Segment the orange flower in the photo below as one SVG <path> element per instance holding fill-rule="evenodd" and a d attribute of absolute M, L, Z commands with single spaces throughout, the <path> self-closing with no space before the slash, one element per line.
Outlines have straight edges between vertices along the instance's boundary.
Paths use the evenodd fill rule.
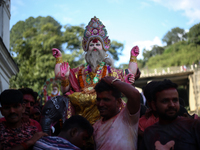
<path fill-rule="evenodd" d="M 80 86 L 82 88 L 84 88 L 84 84 L 82 76 L 82 68 L 81 68 L 78 73 L 78 77 Z"/>
<path fill-rule="evenodd" d="M 103 69 L 102 78 L 106 76 L 107 68 L 106 64 L 103 68 L 105 69 Z"/>

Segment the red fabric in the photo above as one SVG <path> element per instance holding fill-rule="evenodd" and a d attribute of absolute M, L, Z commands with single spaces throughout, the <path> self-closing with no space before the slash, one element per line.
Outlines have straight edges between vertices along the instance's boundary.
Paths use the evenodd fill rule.
<path fill-rule="evenodd" d="M 156 118 L 153 114 L 148 118 L 147 119 L 145 115 L 143 115 L 139 120 L 139 129 L 144 132 L 145 129 L 150 126 L 159 121 L 159 118 Z"/>
<path fill-rule="evenodd" d="M 41 125 L 35 120 L 31 119 L 29 119 L 30 124 L 28 125 L 32 126 L 35 126 L 39 132 L 42 131 Z M 6 121 L 4 117 L 2 118 L 0 118 L 0 124 L 2 121 Z M 27 123 L 26 122 L 26 124 L 27 124 Z"/>
<path fill-rule="evenodd" d="M 39 132 L 42 131 L 42 127 L 41 126 L 36 120 L 30 119 L 30 126 L 35 126 L 38 130 Z"/>
<path fill-rule="evenodd" d="M 69 79 L 71 86 L 73 90 L 71 90 L 65 94 L 68 95 L 69 95 L 73 93 L 74 92 L 80 92 L 81 91 L 79 85 L 78 81 L 75 75 L 73 70 L 70 68 L 70 72 Z"/>
<path fill-rule="evenodd" d="M 6 119 L 2 118 L 1 117 L 0 128 L 0 142 L 3 149 L 6 150 L 11 148 L 22 143 L 27 141 L 32 138 L 32 137 L 38 130 L 36 126 L 33 126 L 30 124 L 34 122 L 32 121 L 24 123 L 22 123 L 21 127 L 17 128 L 10 128 L 6 126 L 6 121 L 2 121 Z"/>
<path fill-rule="evenodd" d="M 194 114 L 194 119 L 200 120 L 200 117 L 196 114 Z"/>

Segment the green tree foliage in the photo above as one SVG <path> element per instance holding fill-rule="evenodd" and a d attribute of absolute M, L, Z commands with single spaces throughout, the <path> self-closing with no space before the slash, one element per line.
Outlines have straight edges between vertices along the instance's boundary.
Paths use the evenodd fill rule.
<path fill-rule="evenodd" d="M 200 59 L 200 55 L 198 55 L 198 54 L 200 50 L 200 45 L 198 45 L 194 43 L 187 44 L 187 42 L 183 41 L 174 44 L 166 48 L 163 54 L 161 55 L 157 55 L 153 57 L 150 58 L 146 64 L 149 68 L 167 67 L 172 66 L 190 65 L 194 63 L 198 63 L 198 62 Z"/>
<path fill-rule="evenodd" d="M 188 35 L 189 42 L 192 43 L 200 44 L 200 23 L 197 24 L 190 28 Z"/>
<path fill-rule="evenodd" d="M 31 17 L 27 19 L 23 22 L 23 21 L 18 22 L 12 27 L 10 36 L 11 38 L 10 43 L 11 51 L 15 53 L 16 56 L 14 58 L 19 68 L 19 73 L 10 80 L 11 87 L 15 88 L 28 87 L 32 88 L 36 90 L 40 89 L 41 87 L 47 79 L 53 76 L 54 72 L 53 73 L 55 63 L 55 59 L 52 55 L 51 48 L 56 47 L 61 48 L 62 41 L 62 37 L 61 26 L 58 22 L 51 17 L 39 17 L 35 18 Z"/>
<path fill-rule="evenodd" d="M 64 33 L 64 41 L 68 43 L 67 44 L 66 48 L 72 51 L 73 50 L 80 50 L 82 48 L 81 45 L 82 39 L 84 32 L 84 25 L 82 24 L 79 26 L 75 26 L 67 25 L 63 27 L 66 29 Z"/>
<path fill-rule="evenodd" d="M 121 53 L 124 48 L 123 44 L 116 41 L 112 41 L 111 44 L 109 51 L 111 55 L 112 55 L 114 60 L 119 60 L 119 55 L 121 55 Z"/>
<path fill-rule="evenodd" d="M 37 91 L 41 90 L 44 83 L 47 79 L 54 77 L 54 73 L 55 59 L 52 55 L 51 48 L 57 48 L 61 50 L 64 61 L 68 62 L 71 68 L 77 67 L 79 65 L 85 62 L 84 56 L 84 52 L 81 45 L 83 35 L 84 31 L 84 25 L 77 26 L 65 25 L 63 33 L 61 30 L 62 26 L 53 18 L 49 16 L 45 17 L 40 17 L 40 16 L 36 18 L 30 17 L 24 21 L 20 21 L 15 24 L 12 28 L 10 32 L 10 51 L 13 55 L 13 57 L 19 68 L 19 73 L 11 78 L 10 82 L 10 86 L 13 88 L 30 87 Z M 114 59 L 118 59 L 119 50 L 121 52 L 123 48 L 123 44 L 113 41 L 111 47 L 111 53 Z"/>
<path fill-rule="evenodd" d="M 178 28 L 174 28 L 169 31 L 168 32 L 163 38 L 163 42 L 167 42 L 167 46 L 161 47 L 157 46 L 153 46 L 152 50 L 148 50 L 144 49 L 143 54 L 143 60 L 141 60 L 142 66 L 146 68 L 153 68 L 166 67 L 175 66 L 190 65 L 194 63 L 198 63 L 200 59 L 200 54 L 199 56 L 200 48 L 200 23 L 199 23 L 190 28 L 189 33 L 186 34 L 183 29 Z M 188 38 L 188 41 L 185 39 Z"/>
<path fill-rule="evenodd" d="M 177 42 L 186 40 L 187 36 L 187 35 L 184 30 L 185 29 L 182 29 L 178 27 L 171 29 L 171 31 L 168 31 L 166 35 L 163 37 L 162 41 L 166 43 L 167 45 L 168 46 L 173 44 Z"/>
<path fill-rule="evenodd" d="M 144 62 L 140 61 L 142 64 L 143 67 L 145 63 L 152 57 L 157 55 L 161 55 L 164 51 L 164 48 L 156 45 L 154 45 L 152 49 L 153 50 L 148 50 L 144 49 L 143 52 L 143 59 L 144 57 L 143 61 Z"/>

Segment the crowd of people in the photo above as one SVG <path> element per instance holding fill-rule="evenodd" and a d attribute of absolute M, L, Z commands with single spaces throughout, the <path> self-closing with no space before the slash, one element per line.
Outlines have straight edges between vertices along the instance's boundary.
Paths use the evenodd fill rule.
<path fill-rule="evenodd" d="M 96 100 L 96 104 L 101 116 L 101 118 L 92 126 L 88 120 L 79 115 L 74 115 L 65 121 L 59 134 L 54 136 L 50 136 L 43 132 L 41 128 L 40 121 L 41 111 L 39 106 L 36 106 L 37 93 L 29 88 L 17 89 L 8 89 L 3 91 L 0 96 L 1 112 L 4 117 L 0 119 L 0 150 L 9 149 L 13 150 L 34 149 L 38 150 L 47 149 L 86 149 L 88 141 L 93 137 L 93 149 L 102 149 L 106 150 L 115 149 L 120 149 L 163 150 L 180 150 L 187 149 L 196 150 L 200 149 L 200 118 L 190 115 L 185 108 L 181 99 L 178 94 L 177 85 L 169 80 L 166 79 L 162 81 L 152 81 L 144 87 L 144 95 L 147 102 L 147 107 L 140 103 L 140 93 L 130 84 L 121 81 L 113 77 L 103 77 L 95 87 L 95 90 L 97 94 Z M 121 107 L 122 102 L 121 93 L 128 98 L 125 107 Z M 141 112 L 142 107 L 146 107 L 146 111 L 141 116 L 142 110 Z"/>

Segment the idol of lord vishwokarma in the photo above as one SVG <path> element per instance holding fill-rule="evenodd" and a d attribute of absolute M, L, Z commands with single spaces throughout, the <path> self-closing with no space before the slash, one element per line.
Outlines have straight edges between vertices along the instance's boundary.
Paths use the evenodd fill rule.
<path fill-rule="evenodd" d="M 107 57 L 109 55 L 105 52 L 109 51 L 110 44 L 110 40 L 107 35 L 107 31 L 102 23 L 98 18 L 95 17 L 94 16 L 86 27 L 83 38 L 82 43 L 83 50 L 86 52 L 85 57 L 86 63 L 76 68 L 71 68 L 67 62 L 63 62 L 61 53 L 58 49 L 54 48 L 52 50 L 53 55 L 56 59 L 55 72 L 55 77 L 61 79 L 61 89 L 62 93 L 69 97 L 70 101 L 68 107 L 67 118 L 74 114 L 78 114 L 81 115 L 91 122 L 91 124 L 94 124 L 96 120 L 100 118 L 100 115 L 96 105 L 96 94 L 94 88 L 100 79 L 106 76 L 112 76 L 123 81 L 128 83 L 133 84 L 135 80 L 135 75 L 137 71 L 137 61 L 136 57 L 138 56 L 139 52 L 139 48 L 136 46 L 132 48 L 129 66 L 126 72 L 122 70 L 113 68 L 113 62 L 111 58 Z M 125 103 L 124 104 L 120 107 L 124 107 Z"/>

